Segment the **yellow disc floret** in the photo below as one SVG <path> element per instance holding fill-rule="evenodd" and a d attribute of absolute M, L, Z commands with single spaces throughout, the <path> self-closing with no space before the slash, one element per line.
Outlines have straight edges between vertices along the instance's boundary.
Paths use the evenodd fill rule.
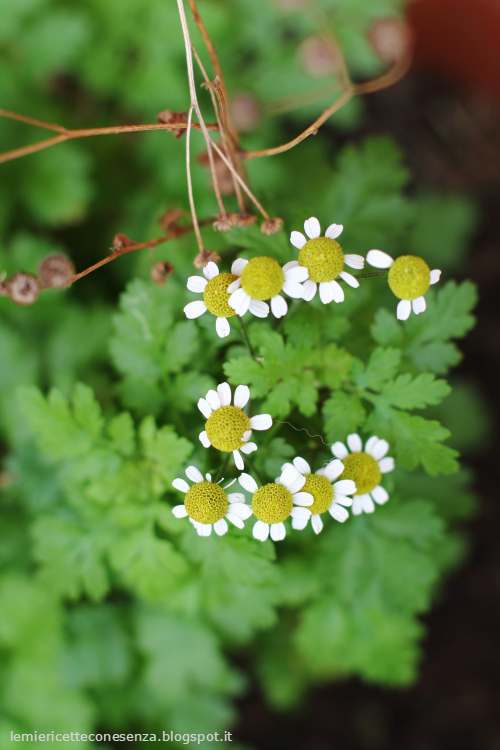
<path fill-rule="evenodd" d="M 312 474 L 306 475 L 306 482 L 301 491 L 310 493 L 314 499 L 313 504 L 308 507 L 312 514 L 321 514 L 325 512 L 330 508 L 333 498 L 334 493 L 333 486 L 325 476 Z"/>
<path fill-rule="evenodd" d="M 306 267 L 309 272 L 309 280 L 316 282 L 327 282 L 336 278 L 342 270 L 344 265 L 344 255 L 341 247 L 335 240 L 324 237 L 308 240 L 299 252 L 298 259 L 300 265 Z"/>
<path fill-rule="evenodd" d="M 227 291 L 227 287 L 232 283 L 238 279 L 238 276 L 228 273 L 222 273 L 209 280 L 203 293 L 204 302 L 210 313 L 218 317 L 228 318 L 236 314 L 235 310 L 229 306 L 228 301 L 230 295 Z"/>
<path fill-rule="evenodd" d="M 190 518 L 202 524 L 212 524 L 221 519 L 226 515 L 228 508 L 228 499 L 226 494 L 219 485 L 211 482 L 204 481 L 191 486 L 185 496 L 184 504 Z"/>
<path fill-rule="evenodd" d="M 420 257 L 409 255 L 404 255 L 396 259 L 390 267 L 388 277 L 388 283 L 391 290 L 397 298 L 411 301 L 425 294 L 429 288 L 430 284 L 430 269 L 426 262 Z"/>
<path fill-rule="evenodd" d="M 212 412 L 205 424 L 207 435 L 213 447 L 220 451 L 229 452 L 239 449 L 244 445 L 243 437 L 243 433 L 251 429 L 249 417 L 240 408 L 228 405 L 219 408 Z"/>
<path fill-rule="evenodd" d="M 363 495 L 372 491 L 381 482 L 381 474 L 379 466 L 376 460 L 370 455 L 365 452 L 355 452 L 342 459 L 345 468 L 339 479 L 350 479 L 354 481 L 356 485 L 356 495 Z"/>
<path fill-rule="evenodd" d="M 269 524 L 275 524 L 286 520 L 289 516 L 293 507 L 293 501 L 291 493 L 283 486 L 278 484 L 269 483 L 260 488 L 254 493 L 251 504 L 253 512 L 257 519 Z"/>
<path fill-rule="evenodd" d="M 242 287 L 247 294 L 252 298 L 261 301 L 270 299 L 277 295 L 281 291 L 284 281 L 284 274 L 277 260 L 264 256 L 253 258 L 249 261 L 243 270 L 241 277 Z"/>

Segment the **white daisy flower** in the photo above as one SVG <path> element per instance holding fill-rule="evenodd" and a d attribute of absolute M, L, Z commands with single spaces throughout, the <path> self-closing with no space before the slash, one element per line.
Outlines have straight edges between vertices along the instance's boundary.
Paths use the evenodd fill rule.
<path fill-rule="evenodd" d="M 234 395 L 234 405 L 231 405 L 231 390 L 227 382 L 217 385 L 217 391 L 209 390 L 205 398 L 199 398 L 198 407 L 202 414 L 206 417 L 205 430 L 200 433 L 199 438 L 205 448 L 212 446 L 221 452 L 232 452 L 236 467 L 240 470 L 244 470 L 244 463 L 240 451 L 246 455 L 257 450 L 257 445 L 253 442 L 249 442 L 253 430 L 261 431 L 270 429 L 273 423 L 270 414 L 262 414 L 249 417 L 243 410 L 249 400 L 251 390 L 245 385 L 239 385 L 236 389 Z"/>
<path fill-rule="evenodd" d="M 366 442 L 364 452 L 360 436 L 354 433 L 347 436 L 347 446 L 341 442 L 334 443 L 331 448 L 333 455 L 342 461 L 345 467 L 340 479 L 350 479 L 354 481 L 356 486 L 356 493 L 353 498 L 352 513 L 359 516 L 362 512 L 373 513 L 375 509 L 374 501 L 380 505 L 386 503 L 389 498 L 387 491 L 380 485 L 382 474 L 388 473 L 394 469 L 394 459 L 386 456 L 389 446 L 388 442 L 375 436 L 370 437 Z"/>
<path fill-rule="evenodd" d="M 356 484 L 350 479 L 343 479 L 336 481 L 343 472 L 345 467 L 339 459 L 334 459 L 325 467 L 312 474 L 309 464 L 302 457 L 296 457 L 293 462 L 293 466 L 305 479 L 305 483 L 302 489 L 312 495 L 314 499 L 313 505 L 307 507 L 301 517 L 292 518 L 292 529 L 305 529 L 310 518 L 313 530 L 317 534 L 323 529 L 322 514 L 328 511 L 335 520 L 343 522 L 348 518 L 349 514 L 346 508 L 352 505 L 352 498 L 347 496 L 356 493 Z M 287 463 L 282 466 L 282 470 L 292 465 Z"/>
<path fill-rule="evenodd" d="M 233 308 L 227 304 L 230 296 L 227 290 L 229 285 L 237 279 L 236 275 L 228 273 L 220 273 L 218 267 L 214 262 L 210 261 L 203 269 L 204 278 L 197 276 L 188 277 L 187 287 L 190 292 L 203 293 L 203 300 L 197 300 L 189 303 L 183 308 L 187 318 L 192 319 L 197 318 L 204 314 L 207 310 L 216 317 L 215 325 L 217 334 L 222 338 L 228 336 L 230 332 L 230 326 L 228 319 L 236 314 Z"/>
<path fill-rule="evenodd" d="M 416 315 L 426 310 L 425 294 L 430 286 L 438 282 L 442 271 L 438 269 L 431 270 L 425 261 L 418 256 L 406 255 L 401 256 L 394 260 L 389 254 L 373 248 L 367 255 L 367 262 L 374 267 L 384 269 L 389 268 L 388 283 L 391 290 L 400 301 L 397 306 L 397 319 L 402 320 L 408 319 L 412 310 Z"/>
<path fill-rule="evenodd" d="M 331 224 L 327 229 L 324 237 L 320 237 L 321 231 L 320 223 L 317 218 L 312 217 L 304 222 L 304 228 L 309 240 L 300 232 L 292 231 L 290 238 L 291 243 L 300 251 L 297 264 L 308 269 L 309 278 L 302 286 L 302 298 L 307 301 L 312 300 L 316 294 L 319 282 L 319 293 L 321 301 L 325 304 L 332 302 L 340 303 L 345 299 L 344 291 L 340 285 L 335 279 L 339 277 L 353 288 L 359 287 L 359 281 L 351 274 L 343 270 L 345 264 L 354 269 L 362 269 L 364 265 L 364 259 L 361 255 L 353 254 L 345 254 L 336 239 L 343 232 L 343 225 Z"/>
<path fill-rule="evenodd" d="M 308 279 L 307 269 L 299 267 L 295 260 L 285 264 L 282 269 L 277 261 L 265 256 L 253 257 L 250 261 L 240 258 L 233 262 L 231 272 L 238 277 L 227 289 L 230 293 L 229 304 L 240 317 L 249 311 L 258 317 L 266 317 L 269 313 L 269 307 L 265 300 L 270 300 L 271 310 L 276 319 L 284 316 L 288 309 L 287 303 L 280 293 L 282 291 L 292 298 L 299 299 L 303 296 L 301 283 Z"/>
<path fill-rule="evenodd" d="M 275 482 L 267 484 L 259 488 L 254 479 L 246 473 L 242 473 L 238 480 L 241 486 L 253 495 L 251 503 L 253 513 L 257 519 L 253 529 L 253 536 L 260 541 L 266 541 L 269 535 L 274 542 L 284 539 L 286 535 L 286 530 L 284 522 L 288 517 L 297 518 L 309 518 L 311 512 L 303 506 L 312 506 L 314 499 L 310 493 L 301 491 L 307 480 L 290 464 L 283 470 L 281 475 Z"/>
<path fill-rule="evenodd" d="M 172 512 L 177 518 L 188 517 L 200 536 L 209 536 L 213 528 L 217 535 L 222 536 L 228 531 L 228 525 L 226 519 L 239 528 L 244 528 L 244 521 L 252 515 L 252 510 L 245 502 L 245 496 L 241 493 L 226 494 L 224 490 L 233 484 L 237 480 L 233 480 L 223 488 L 217 483 L 213 483 L 211 476 L 208 472 L 205 481 L 200 471 L 195 466 L 189 466 L 186 470 L 186 476 L 194 483 L 191 487 L 183 478 L 176 478 L 172 483 L 175 488 L 185 494 L 184 503 L 173 507 Z"/>

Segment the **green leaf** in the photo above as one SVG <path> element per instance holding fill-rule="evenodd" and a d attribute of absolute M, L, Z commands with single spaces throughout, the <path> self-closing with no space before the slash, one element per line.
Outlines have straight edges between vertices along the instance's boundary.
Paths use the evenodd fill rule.
<path fill-rule="evenodd" d="M 347 435 L 358 430 L 358 429 L 364 422 L 366 417 L 366 413 L 359 397 L 354 394 L 348 394 L 342 391 L 337 391 L 324 403 L 325 433 L 327 440 L 333 442 L 344 439 Z"/>
<path fill-rule="evenodd" d="M 371 335 L 376 342 L 382 346 L 393 346 L 400 347 L 403 341 L 403 329 L 398 321 L 394 312 L 390 312 L 385 308 L 380 308 L 376 311 L 374 323 L 370 327 Z"/>
<path fill-rule="evenodd" d="M 373 351 L 363 372 L 359 373 L 355 378 L 356 384 L 362 388 L 369 388 L 375 391 L 381 390 L 385 382 L 395 377 L 400 365 L 402 353 L 400 349 L 388 348 L 376 348 Z"/>
<path fill-rule="evenodd" d="M 445 380 L 436 380 L 434 375 L 423 373 L 414 378 L 409 374 L 399 375 L 394 381 L 384 384 L 381 390 L 381 395 L 387 402 L 387 403 L 400 409 L 421 409 L 428 405 L 440 403 L 452 390 Z"/>
<path fill-rule="evenodd" d="M 135 451 L 135 426 L 132 418 L 129 412 L 122 412 L 110 420 L 107 426 L 107 432 L 112 442 L 112 447 L 125 456 L 129 456 Z"/>
<path fill-rule="evenodd" d="M 168 425 L 158 429 L 152 417 L 146 417 L 139 427 L 139 436 L 144 456 L 151 464 L 153 471 L 153 490 L 159 494 L 170 488 L 171 484 L 193 449 L 192 445 L 187 439 L 178 437 L 172 427 Z"/>

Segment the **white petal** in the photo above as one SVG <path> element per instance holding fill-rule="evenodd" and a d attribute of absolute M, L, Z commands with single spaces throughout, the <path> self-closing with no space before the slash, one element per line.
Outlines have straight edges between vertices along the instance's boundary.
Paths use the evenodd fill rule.
<path fill-rule="evenodd" d="M 354 481 L 349 479 L 345 479 L 335 482 L 333 486 L 335 493 L 339 493 L 342 495 L 353 495 L 356 491 L 356 486 Z"/>
<path fill-rule="evenodd" d="M 359 282 L 357 278 L 351 274 L 345 271 L 341 271 L 339 275 L 347 284 L 353 288 L 357 288 L 360 286 Z"/>
<path fill-rule="evenodd" d="M 205 398 L 213 410 L 215 410 L 221 407 L 219 396 L 215 390 L 211 389 L 207 393 Z"/>
<path fill-rule="evenodd" d="M 195 483 L 199 483 L 204 481 L 203 476 L 197 468 L 193 466 L 189 466 L 185 471 L 186 475 L 191 481 Z"/>
<path fill-rule="evenodd" d="M 253 513 L 252 508 L 248 505 L 243 502 L 237 503 L 232 503 L 229 508 L 229 512 L 242 520 L 247 520 Z"/>
<path fill-rule="evenodd" d="M 385 269 L 390 267 L 394 261 L 392 257 L 388 254 L 382 251 L 375 249 L 373 249 L 368 252 L 366 259 L 369 265 L 378 268 Z"/>
<path fill-rule="evenodd" d="M 376 436 L 371 436 L 367 441 L 365 445 L 365 452 L 371 455 L 372 455 L 372 451 L 379 441 L 379 438 Z"/>
<path fill-rule="evenodd" d="M 244 462 L 238 450 L 234 450 L 233 452 L 233 456 L 235 463 L 237 469 L 241 471 L 244 469 Z"/>
<path fill-rule="evenodd" d="M 184 479 L 180 478 L 177 478 L 173 480 L 172 485 L 174 488 L 182 492 L 186 493 L 188 492 L 190 488 L 188 484 Z"/>
<path fill-rule="evenodd" d="M 313 514 L 311 520 L 311 524 L 314 531 L 317 534 L 321 532 L 323 528 L 323 523 L 321 518 L 319 514 Z"/>
<path fill-rule="evenodd" d="M 288 310 L 288 306 L 284 298 L 280 295 L 275 295 L 271 300 L 271 310 L 274 316 L 278 319 L 282 317 L 286 314 Z"/>
<path fill-rule="evenodd" d="M 258 488 L 256 481 L 250 475 L 246 473 L 242 473 L 238 480 L 239 484 L 245 489 L 252 494 L 256 492 Z"/>
<path fill-rule="evenodd" d="M 173 508 L 172 512 L 176 518 L 182 518 L 187 516 L 188 514 L 184 504 L 180 505 L 178 505 Z"/>
<path fill-rule="evenodd" d="M 230 294 L 231 294 L 241 287 L 241 278 L 239 278 L 229 284 L 226 291 Z"/>
<path fill-rule="evenodd" d="M 304 245 L 307 241 L 303 234 L 297 231 L 292 231 L 290 237 L 290 241 L 293 246 L 300 250 Z"/>
<path fill-rule="evenodd" d="M 249 454 L 257 450 L 258 446 L 253 442 L 248 442 L 242 446 L 240 449 L 243 454 Z"/>
<path fill-rule="evenodd" d="M 222 317 L 216 317 L 216 331 L 219 337 L 222 338 L 227 337 L 230 333 L 230 325 L 227 319 Z"/>
<path fill-rule="evenodd" d="M 237 480 L 238 479 L 234 478 L 226 485 L 222 488 L 225 489 L 226 489 L 232 486 Z M 223 478 L 217 483 L 220 484 L 223 480 L 224 478 Z M 207 474 L 207 478 L 211 475 Z M 210 479 L 207 481 L 211 481 L 211 476 Z"/>
<path fill-rule="evenodd" d="M 250 296 L 243 290 L 245 289 L 240 288 L 229 297 L 228 303 L 230 307 L 232 307 L 239 316 L 243 316 L 249 309 L 251 300 Z"/>
<path fill-rule="evenodd" d="M 304 226 L 305 231 L 307 235 L 310 239 L 314 239 L 319 237 L 321 233 L 321 229 L 320 224 L 317 218 L 312 217 L 305 221 Z"/>
<path fill-rule="evenodd" d="M 333 503 L 329 510 L 332 517 L 339 522 L 343 523 L 349 517 L 349 513 L 345 508 L 340 505 Z"/>
<path fill-rule="evenodd" d="M 340 302 L 344 301 L 345 297 L 344 291 L 338 282 L 333 280 L 328 282 L 331 286 L 333 290 L 333 298 L 336 303 L 340 303 Z"/>
<path fill-rule="evenodd" d="M 311 470 L 310 466 L 305 459 L 299 457 L 293 458 L 293 464 L 298 471 L 302 474 L 306 475 L 307 474 L 311 474 Z"/>
<path fill-rule="evenodd" d="M 242 438 L 243 442 L 247 442 L 249 441 L 252 434 L 252 430 L 251 429 L 243 432 L 243 434 Z"/>
<path fill-rule="evenodd" d="M 387 473 L 393 470 L 395 465 L 394 458 L 390 457 L 386 457 L 381 459 L 378 463 L 381 473 Z"/>
<path fill-rule="evenodd" d="M 230 493 L 227 495 L 229 503 L 237 503 L 235 504 L 245 503 L 246 499 L 244 494 L 239 492 L 234 492 L 236 493 Z"/>
<path fill-rule="evenodd" d="M 266 541 L 269 535 L 269 524 L 263 522 L 259 520 L 254 524 L 253 530 L 253 537 L 261 541 Z"/>
<path fill-rule="evenodd" d="M 244 527 L 244 523 L 243 520 L 230 510 L 226 513 L 226 514 L 225 518 L 231 522 L 234 525 L 241 529 L 245 528 Z"/>
<path fill-rule="evenodd" d="M 187 281 L 187 287 L 189 291 L 197 293 L 202 293 L 205 289 L 205 288 L 208 283 L 207 279 L 197 276 L 190 276 Z"/>
<path fill-rule="evenodd" d="M 309 273 L 307 268 L 298 264 L 298 261 L 292 261 L 297 264 L 287 270 L 284 269 L 290 264 L 286 264 L 283 269 L 285 275 L 285 279 L 287 282 L 300 283 L 305 281 L 308 279 Z"/>
<path fill-rule="evenodd" d="M 373 489 L 370 493 L 374 501 L 381 505 L 388 501 L 389 495 L 387 491 L 381 486 L 379 485 Z"/>
<path fill-rule="evenodd" d="M 301 474 L 299 474 L 298 478 L 290 484 L 286 486 L 288 490 L 292 495 L 299 492 L 304 486 L 306 482 L 306 478 Z"/>
<path fill-rule="evenodd" d="M 364 259 L 362 255 L 356 254 L 344 254 L 344 263 L 348 266 L 354 269 L 359 270 L 364 268 Z"/>
<path fill-rule="evenodd" d="M 321 282 L 319 285 L 319 295 L 321 300 L 324 304 L 328 304 L 332 302 L 334 298 L 334 291 L 333 287 L 330 282 Z"/>
<path fill-rule="evenodd" d="M 287 276 L 287 272 L 290 270 L 299 266 L 299 264 L 298 260 L 293 260 L 288 262 L 284 265 L 282 269 L 285 275 L 285 279 Z"/>
<path fill-rule="evenodd" d="M 241 276 L 243 270 L 249 261 L 245 259 L 241 258 L 237 258 L 233 263 L 231 267 L 231 274 Z"/>
<path fill-rule="evenodd" d="M 377 441 L 377 442 L 373 449 L 372 448 L 371 454 L 377 461 L 383 458 L 387 453 L 389 449 L 389 444 L 385 439 L 381 439 Z"/>
<path fill-rule="evenodd" d="M 251 313 L 257 317 L 262 318 L 266 318 L 269 314 L 269 306 L 265 301 L 251 299 L 249 309 Z"/>
<path fill-rule="evenodd" d="M 331 446 L 331 450 L 332 454 L 341 460 L 345 458 L 349 453 L 346 447 L 342 442 L 338 441 Z"/>
<path fill-rule="evenodd" d="M 213 525 L 215 533 L 220 536 L 224 535 L 228 530 L 228 526 L 227 521 L 223 518 L 214 523 Z"/>
<path fill-rule="evenodd" d="M 310 280 L 307 280 L 302 286 L 302 299 L 306 301 L 311 301 L 316 294 L 317 290 L 317 283 Z"/>
<path fill-rule="evenodd" d="M 279 479 L 279 483 L 287 487 L 299 478 L 301 475 L 293 465 L 289 463 L 285 464 Z"/>
<path fill-rule="evenodd" d="M 208 482 L 212 482 L 212 477 L 210 473 L 206 473 L 205 477 Z M 235 481 L 237 480 L 233 480 L 233 482 Z M 222 481 L 221 479 L 220 481 Z"/>
<path fill-rule="evenodd" d="M 302 299 L 303 286 L 299 283 L 293 282 L 286 280 L 285 281 L 281 290 L 285 293 L 290 297 L 294 299 Z"/>
<path fill-rule="evenodd" d="M 426 310 L 426 301 L 424 296 L 421 296 L 413 300 L 412 305 L 413 311 L 415 314 L 419 314 Z"/>
<path fill-rule="evenodd" d="M 371 497 L 369 494 L 359 496 L 364 513 L 373 513 L 375 510 L 375 506 Z"/>
<path fill-rule="evenodd" d="M 441 270 L 435 269 L 430 271 L 430 284 L 432 285 L 436 283 L 440 280 L 441 272 Z"/>
<path fill-rule="evenodd" d="M 329 225 L 325 232 L 325 237 L 332 239 L 339 237 L 343 230 L 343 225 L 334 223 Z"/>
<path fill-rule="evenodd" d="M 360 452 L 363 450 L 362 443 L 361 439 L 359 435 L 355 433 L 348 435 L 347 440 L 347 444 L 351 452 Z"/>
<path fill-rule="evenodd" d="M 323 475 L 326 476 L 329 481 L 332 482 L 341 475 L 344 470 L 344 465 L 340 459 L 336 458 L 331 460 L 327 466 L 323 470 Z"/>
<path fill-rule="evenodd" d="M 397 319 L 401 320 L 405 320 L 409 318 L 411 311 L 411 302 L 408 300 L 400 300 L 397 306 Z"/>
<path fill-rule="evenodd" d="M 271 415 L 267 414 L 260 414 L 254 416 L 250 418 L 250 425 L 253 430 L 261 431 L 270 429 L 273 423 Z"/>
<path fill-rule="evenodd" d="M 333 499 L 334 503 L 339 504 L 346 507 L 351 507 L 353 503 L 353 499 L 354 498 L 345 496 L 336 492 L 334 492 L 334 497 Z"/>
<path fill-rule="evenodd" d="M 226 382 L 217 385 L 217 391 L 221 405 L 226 406 L 231 404 L 231 390 L 229 384 Z"/>
<path fill-rule="evenodd" d="M 355 496 L 353 499 L 352 511 L 353 515 L 360 515 L 363 511 L 361 500 L 361 496 Z"/>
<path fill-rule="evenodd" d="M 301 519 L 307 519 L 311 516 L 311 512 L 308 508 L 304 507 L 297 506 L 293 507 L 290 514 L 292 518 Z"/>
<path fill-rule="evenodd" d="M 271 524 L 270 531 L 271 539 L 274 541 L 279 541 L 285 538 L 286 534 L 286 530 L 285 526 L 283 522 L 280 522 L 275 524 Z"/>
<path fill-rule="evenodd" d="M 203 272 L 206 278 L 209 280 L 219 275 L 219 270 L 217 265 L 212 261 L 211 261 L 203 268 Z"/>
<path fill-rule="evenodd" d="M 202 398 L 200 398 L 197 405 L 201 413 L 208 419 L 213 411 L 212 408 L 206 399 Z"/>
<path fill-rule="evenodd" d="M 206 432 L 207 431 L 202 431 L 199 435 L 199 437 L 200 441 L 205 448 L 211 447 L 211 443 Z"/>
<path fill-rule="evenodd" d="M 234 396 L 234 406 L 238 408 L 243 409 L 249 401 L 250 395 L 250 391 L 247 385 L 239 385 L 236 389 Z"/>
<path fill-rule="evenodd" d="M 302 530 L 307 526 L 309 519 L 309 518 L 305 519 L 299 518 L 292 518 L 292 528 L 295 530 Z"/>
<path fill-rule="evenodd" d="M 313 504 L 314 500 L 313 496 L 307 492 L 297 492 L 292 495 L 293 502 L 300 506 L 309 506 Z"/>
<path fill-rule="evenodd" d="M 184 313 L 188 319 L 194 319 L 199 317 L 206 312 L 207 308 L 204 302 L 200 300 L 196 300 L 187 304 L 184 308 Z"/>

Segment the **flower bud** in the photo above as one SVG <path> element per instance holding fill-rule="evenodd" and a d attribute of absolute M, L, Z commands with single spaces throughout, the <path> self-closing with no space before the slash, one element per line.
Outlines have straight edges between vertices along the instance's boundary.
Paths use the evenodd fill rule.
<path fill-rule="evenodd" d="M 39 267 L 39 275 L 42 285 L 49 288 L 63 288 L 68 286 L 71 282 L 71 278 L 75 272 L 74 266 L 71 260 L 62 254 L 55 254 L 46 257 L 41 263 Z"/>
<path fill-rule="evenodd" d="M 9 281 L 7 286 L 9 295 L 13 302 L 20 305 L 30 305 L 35 303 L 39 295 L 39 281 L 34 275 L 22 272 L 17 272 Z"/>
<path fill-rule="evenodd" d="M 319 79 L 331 76 L 335 73 L 336 67 L 341 59 L 341 54 L 333 40 L 326 39 L 318 35 L 311 35 L 303 41 L 298 50 L 298 54 L 301 66 L 310 77 Z"/>
<path fill-rule="evenodd" d="M 369 40 L 376 54 L 384 61 L 393 63 L 398 61 L 410 53 L 412 44 L 412 37 L 410 29 L 405 23 L 395 18 L 388 18 L 377 21 L 371 28 L 369 34 Z"/>

